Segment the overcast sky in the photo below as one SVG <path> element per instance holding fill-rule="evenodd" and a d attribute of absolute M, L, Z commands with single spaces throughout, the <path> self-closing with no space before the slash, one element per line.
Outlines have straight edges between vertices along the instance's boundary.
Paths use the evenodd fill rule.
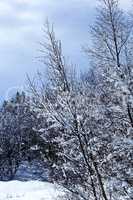
<path fill-rule="evenodd" d="M 54 23 L 55 31 L 58 38 L 62 40 L 65 53 L 71 59 L 73 63 L 79 63 L 79 67 L 84 68 L 88 66 L 87 61 L 83 54 L 81 50 L 81 45 L 89 42 L 88 28 L 93 19 L 96 4 L 96 0 L 0 0 L 0 65 L 0 99 L 4 99 L 8 97 L 10 93 L 15 92 L 15 90 L 22 89 L 25 83 L 25 78 L 26 72 L 32 76 L 33 76 L 37 69 L 43 68 L 42 64 L 35 58 L 40 55 L 38 51 L 39 47 L 39 42 L 42 41 L 43 31 L 42 33 L 42 28 L 46 18 L 49 18 L 49 21 Z M 130 0 L 121 0 L 122 7 L 128 9 L 130 4 Z"/>

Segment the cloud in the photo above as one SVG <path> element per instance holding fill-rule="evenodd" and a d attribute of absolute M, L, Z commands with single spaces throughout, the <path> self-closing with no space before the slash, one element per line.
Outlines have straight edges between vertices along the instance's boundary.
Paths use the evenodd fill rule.
<path fill-rule="evenodd" d="M 0 4 L 0 16 L 11 11 L 12 9 L 10 5 L 8 4 L 10 3 L 4 2 L 1 1 Z"/>
<path fill-rule="evenodd" d="M 132 6 L 132 0 L 120 0 L 120 5 L 123 9 L 128 10 L 130 10 Z"/>

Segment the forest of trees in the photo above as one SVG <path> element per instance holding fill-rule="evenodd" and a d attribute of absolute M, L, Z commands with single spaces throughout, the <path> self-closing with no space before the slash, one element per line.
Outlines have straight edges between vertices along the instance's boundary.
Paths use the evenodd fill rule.
<path fill-rule="evenodd" d="M 0 112 L 0 180 L 12 180 L 18 168 L 23 161 L 37 159 L 49 168 L 49 181 L 57 183 L 65 188 L 68 193 L 66 197 L 67 200 L 129 200 L 133 199 L 133 109 L 133 16 L 122 11 L 117 0 L 99 0 L 95 21 L 90 28 L 90 38 L 89 45 L 84 48 L 84 52 L 88 57 L 89 66 L 87 71 L 79 75 L 74 66 L 67 61 L 63 53 L 61 41 L 56 38 L 53 27 L 47 22 L 44 28 L 45 37 L 41 44 L 41 59 L 47 69 L 47 74 L 38 72 L 36 78 L 32 79 L 28 77 L 28 92 L 17 93 L 12 99 L 3 103 Z"/>

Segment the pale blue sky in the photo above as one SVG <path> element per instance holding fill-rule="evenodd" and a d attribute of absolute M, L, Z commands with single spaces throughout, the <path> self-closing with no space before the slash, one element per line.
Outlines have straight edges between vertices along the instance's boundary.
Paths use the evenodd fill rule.
<path fill-rule="evenodd" d="M 0 59 L 1 57 L 0 66 L 0 99 L 4 99 L 11 93 L 18 89 L 22 89 L 25 83 L 25 78 L 26 72 L 32 76 L 37 70 L 43 68 L 42 64 L 35 57 L 40 55 L 37 49 L 39 49 L 39 43 L 42 39 L 43 32 L 41 30 L 46 19 L 49 18 L 49 21 L 54 23 L 55 27 L 55 31 L 58 38 L 62 40 L 65 54 L 70 57 L 71 61 L 77 64 L 82 68 L 87 67 L 87 60 L 81 50 L 81 46 L 89 42 L 89 38 L 88 29 L 89 25 L 92 21 L 94 14 L 96 4 L 97 0 L 0 0 Z M 121 0 L 121 4 L 123 8 L 130 8 L 129 4 L 130 0 Z"/>

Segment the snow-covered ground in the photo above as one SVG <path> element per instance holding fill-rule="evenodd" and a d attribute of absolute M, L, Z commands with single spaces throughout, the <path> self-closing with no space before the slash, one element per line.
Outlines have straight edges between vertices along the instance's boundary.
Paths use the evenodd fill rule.
<path fill-rule="evenodd" d="M 37 181 L 30 181 L 26 182 L 16 181 L 11 181 L 9 182 L 0 182 L 0 200 L 55 200 L 59 199 L 56 197 L 61 196 L 63 196 L 63 192 L 55 185 L 50 183 Z"/>

